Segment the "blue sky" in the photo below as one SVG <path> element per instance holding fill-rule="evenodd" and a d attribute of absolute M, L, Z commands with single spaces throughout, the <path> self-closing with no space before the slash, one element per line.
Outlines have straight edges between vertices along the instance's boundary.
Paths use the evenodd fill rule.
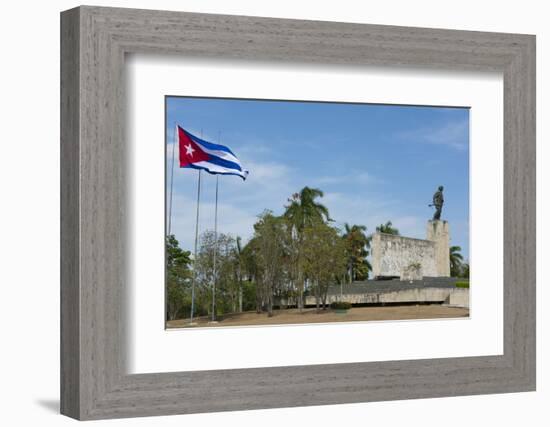
<path fill-rule="evenodd" d="M 391 220 L 404 236 L 425 238 L 426 221 L 433 216 L 433 209 L 427 207 L 437 186 L 444 185 L 445 202 L 442 218 L 450 222 L 451 245 L 459 245 L 466 260 L 469 252 L 469 110 L 465 108 L 428 107 L 358 104 L 244 100 L 168 97 L 166 102 L 167 164 L 167 196 L 170 188 L 170 171 L 175 122 L 196 135 L 213 142 L 219 142 L 230 147 L 250 173 L 246 181 L 234 176 L 219 176 L 218 228 L 220 232 L 241 236 L 245 242 L 251 237 L 257 216 L 267 208 L 280 215 L 289 197 L 305 186 L 321 188 L 325 194 L 321 202 L 327 206 L 336 225 L 342 227 L 345 222 L 365 225 L 369 234 L 379 224 Z M 172 210 L 172 231 L 186 250 L 193 249 L 198 170 L 179 169 L 175 163 Z M 214 228 L 215 176 L 202 172 L 200 232 Z"/>

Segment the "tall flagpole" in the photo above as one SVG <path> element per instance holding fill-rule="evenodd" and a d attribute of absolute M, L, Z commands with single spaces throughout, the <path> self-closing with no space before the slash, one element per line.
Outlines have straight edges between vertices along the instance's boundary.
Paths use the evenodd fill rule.
<path fill-rule="evenodd" d="M 193 323 L 194 308 L 195 290 L 196 275 L 197 267 L 197 258 L 198 236 L 199 212 L 200 201 L 201 179 L 201 169 L 199 169 L 198 178 L 197 197 L 196 220 L 195 234 L 194 251 L 193 279 L 192 280 L 192 293 L 191 308 L 190 323 Z"/>
<path fill-rule="evenodd" d="M 213 263 L 213 271 L 212 296 L 212 322 L 216 321 L 216 310 L 215 297 L 217 277 L 217 263 L 218 241 L 217 225 L 218 203 L 219 174 L 216 174 L 216 179 L 215 202 L 215 222 L 214 226 L 215 242 L 214 254 Z M 221 134 L 219 131 L 218 138 L 218 142 L 220 144 Z"/>
<path fill-rule="evenodd" d="M 214 226 L 215 242 L 213 265 L 214 274 L 212 286 L 212 321 L 214 322 L 216 319 L 216 314 L 215 297 L 217 277 L 217 262 L 218 242 L 217 223 L 218 201 L 218 195 L 219 175 L 216 175 L 216 180 L 215 203 L 215 228 Z"/>
<path fill-rule="evenodd" d="M 195 291 L 195 287 L 197 268 L 197 259 L 198 237 L 199 219 L 200 203 L 201 181 L 201 169 L 199 169 L 198 177 L 197 196 L 196 219 L 195 235 L 194 248 L 193 273 L 192 282 L 192 292 L 190 322 L 191 325 L 193 323 L 194 309 Z M 202 138 L 202 128 L 201 130 L 201 140 Z"/>
<path fill-rule="evenodd" d="M 169 210 L 168 227 L 168 231 L 167 235 L 169 236 L 171 233 L 171 223 L 172 211 L 173 181 L 174 173 L 175 153 L 175 149 L 176 141 L 178 141 L 178 132 L 176 123 L 174 122 L 175 133 L 174 136 L 174 141 L 172 149 L 171 172 L 170 190 L 169 203 Z"/>

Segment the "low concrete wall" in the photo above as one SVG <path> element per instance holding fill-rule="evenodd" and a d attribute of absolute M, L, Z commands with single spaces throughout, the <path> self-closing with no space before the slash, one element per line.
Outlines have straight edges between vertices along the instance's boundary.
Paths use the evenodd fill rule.
<path fill-rule="evenodd" d="M 449 295 L 449 299 L 445 302 L 450 306 L 463 307 L 469 308 L 469 289 L 463 288 L 457 288 Z"/>
<path fill-rule="evenodd" d="M 354 304 L 387 304 L 410 303 L 443 303 L 454 306 L 464 307 L 469 308 L 469 294 L 466 289 L 458 288 L 411 288 L 413 289 L 385 292 L 371 292 L 359 294 L 327 295 L 327 303 L 329 304 L 334 301 L 345 301 Z M 312 306 L 316 304 L 315 296 L 308 296 L 305 301 L 306 305 Z"/>
<path fill-rule="evenodd" d="M 400 283 L 398 288 L 391 289 L 392 285 L 385 289 L 383 285 L 379 285 L 376 289 L 369 290 L 364 287 L 358 286 L 356 291 L 344 291 L 341 296 L 336 286 L 330 288 L 330 291 L 327 296 L 327 303 L 329 304 L 334 301 L 344 301 L 355 305 L 362 304 L 397 304 L 401 303 L 405 304 L 416 303 L 440 303 L 452 306 L 469 308 L 469 289 L 461 288 L 457 288 L 453 286 L 423 286 L 412 284 L 405 287 Z M 316 301 L 314 296 L 306 296 L 305 301 L 305 306 L 315 306 Z M 297 303 L 292 300 L 281 300 L 276 302 L 277 306 L 280 302 L 284 305 L 294 305 Z"/>

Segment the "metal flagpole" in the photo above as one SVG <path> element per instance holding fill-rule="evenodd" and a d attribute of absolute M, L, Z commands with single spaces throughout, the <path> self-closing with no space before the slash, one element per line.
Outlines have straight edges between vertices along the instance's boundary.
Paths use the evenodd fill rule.
<path fill-rule="evenodd" d="M 194 250 L 193 269 L 192 286 L 192 294 L 191 307 L 190 322 L 192 325 L 193 321 L 194 311 L 195 287 L 197 268 L 197 259 L 198 237 L 199 219 L 200 203 L 201 181 L 201 169 L 199 169 L 198 177 L 197 196 L 196 219 L 195 235 Z M 202 128 L 201 130 L 201 140 L 202 138 Z"/>
<path fill-rule="evenodd" d="M 215 297 L 217 277 L 217 261 L 218 241 L 217 224 L 218 202 L 219 174 L 216 174 L 216 179 L 215 202 L 215 222 L 214 226 L 215 242 L 214 254 L 213 263 L 213 272 L 212 295 L 212 322 L 216 321 L 216 312 Z M 221 134 L 219 131 L 218 138 L 218 142 L 220 144 Z"/>
<path fill-rule="evenodd" d="M 195 236 L 194 249 L 194 261 L 193 270 L 192 291 L 191 312 L 190 319 L 190 323 L 193 323 L 194 308 L 195 290 L 195 286 L 197 266 L 196 267 L 197 259 L 198 235 L 199 213 L 200 200 L 201 180 L 201 171 L 199 168 L 198 180 L 197 197 L 196 220 Z"/>
<path fill-rule="evenodd" d="M 171 233 L 171 221 L 172 213 L 173 179 L 174 173 L 175 153 L 175 149 L 176 141 L 178 141 L 178 132 L 176 123 L 174 121 L 174 126 L 175 130 L 173 147 L 172 148 L 171 177 L 170 186 L 169 209 L 168 227 L 168 231 L 167 235 L 169 236 Z"/>
<path fill-rule="evenodd" d="M 215 294 L 216 290 L 217 272 L 217 260 L 218 242 L 217 223 L 218 201 L 218 195 L 219 175 L 216 175 L 216 180 L 215 203 L 215 225 L 214 229 L 215 239 L 215 246 L 214 251 L 213 268 L 214 274 L 212 288 L 212 321 L 214 322 L 216 319 Z"/>

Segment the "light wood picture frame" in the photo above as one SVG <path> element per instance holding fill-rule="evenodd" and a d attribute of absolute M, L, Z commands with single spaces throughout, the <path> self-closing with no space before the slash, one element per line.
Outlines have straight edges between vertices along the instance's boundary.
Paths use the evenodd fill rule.
<path fill-rule="evenodd" d="M 82 420 L 238 410 L 527 391 L 535 390 L 535 296 L 536 232 L 535 219 L 535 36 L 528 35 L 387 26 L 81 6 L 61 13 L 61 413 Z M 502 71 L 504 84 L 504 260 L 503 355 L 489 356 L 241 369 L 128 375 L 126 369 L 125 287 L 127 278 L 126 167 L 124 121 L 124 60 L 127 53 L 175 54 L 191 57 L 280 61 L 351 66 L 376 65 L 454 70 Z"/>

